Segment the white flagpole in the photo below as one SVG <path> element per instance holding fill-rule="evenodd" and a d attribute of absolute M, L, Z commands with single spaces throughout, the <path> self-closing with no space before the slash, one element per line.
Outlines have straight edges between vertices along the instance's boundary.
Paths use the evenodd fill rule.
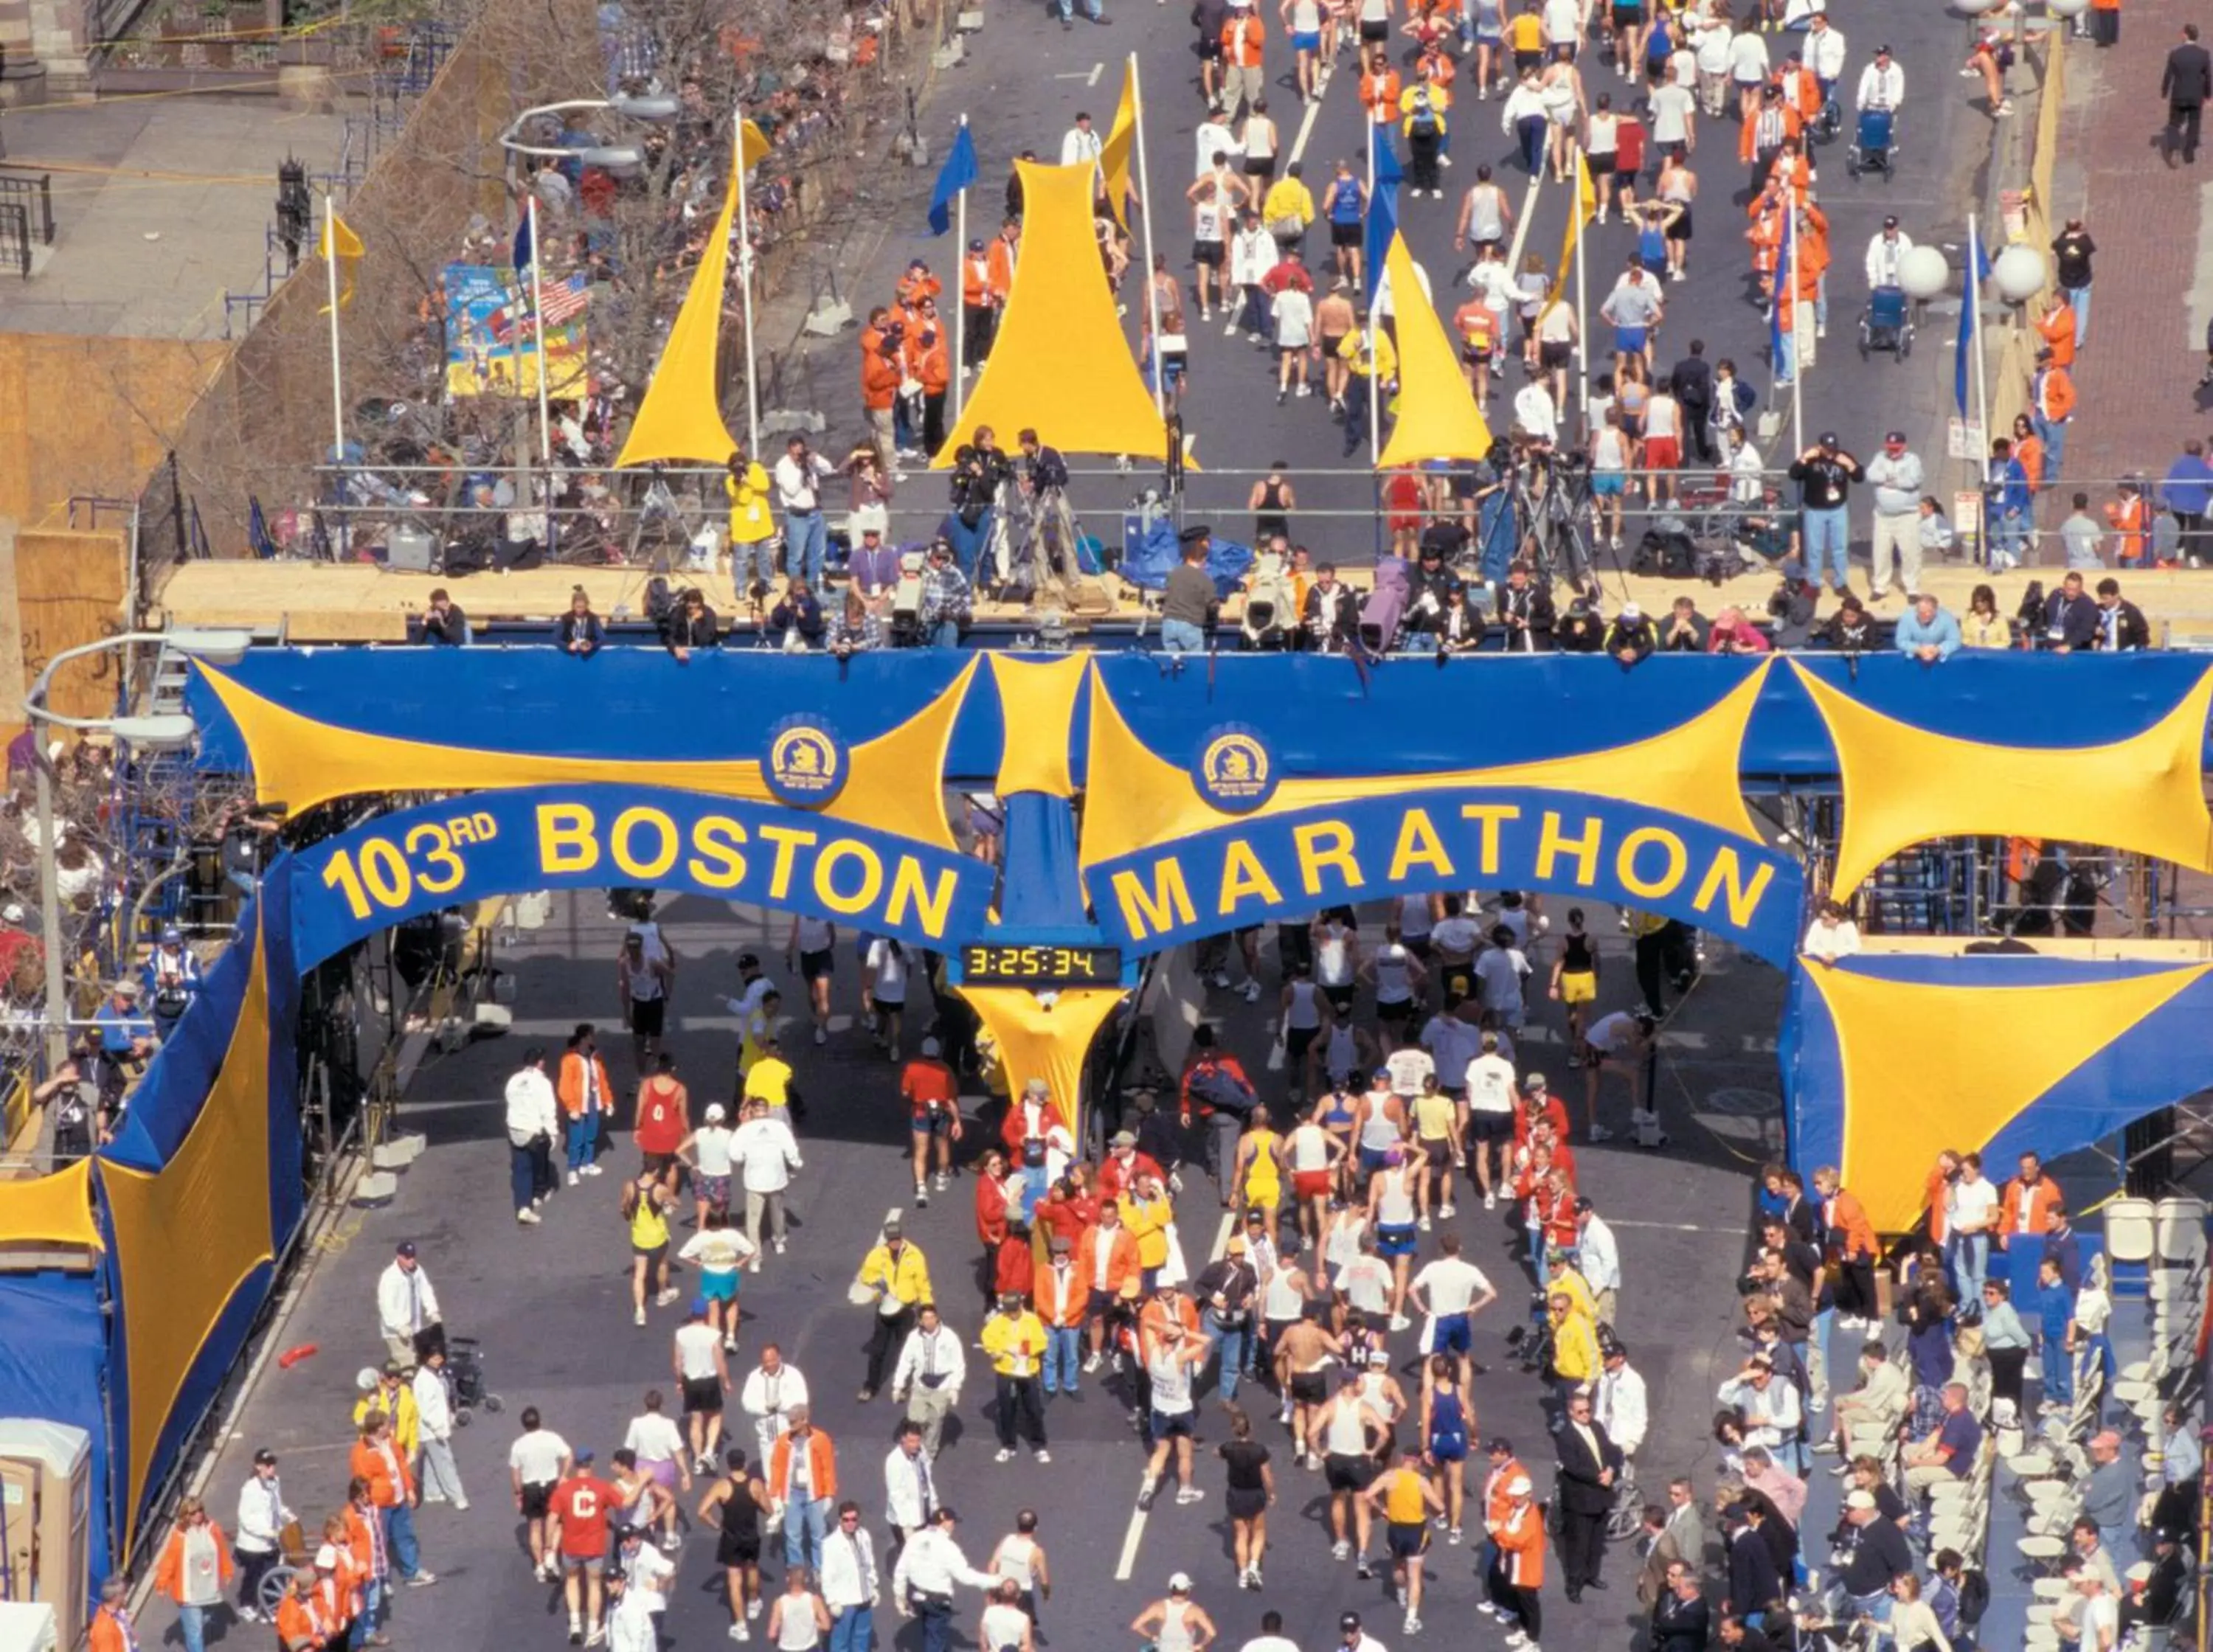
<path fill-rule="evenodd" d="M 1583 217 L 1581 194 L 1585 161 L 1579 143 L 1571 151 L 1573 163 L 1570 180 L 1570 210 L 1576 223 L 1574 271 L 1576 303 L 1578 380 L 1577 384 L 1578 417 L 1586 441 L 1589 440 L 1588 406 L 1591 348 L 1588 315 L 1585 244 L 1589 226 Z"/>
<path fill-rule="evenodd" d="M 1984 437 L 1979 457 L 1984 483 L 1986 490 L 1991 479 L 1990 440 L 1986 365 L 1979 302 L 1980 291 L 1979 273 L 1980 253 L 1978 216 L 1971 212 L 1968 218 L 1968 244 L 1963 302 L 1969 307 L 1973 330 L 1972 342 L 1978 419 Z M 1989 561 L 1988 510 L 1984 512 L 1983 549 L 1985 564 Z"/>
<path fill-rule="evenodd" d="M 526 211 L 530 234 L 532 258 L 530 274 L 533 319 L 538 348 L 538 398 L 540 429 L 541 461 L 550 466 L 551 455 L 548 370 L 541 276 L 542 255 L 534 190 L 526 195 Z"/>
<path fill-rule="evenodd" d="M 1135 157 L 1140 192 L 1140 210 L 1144 255 L 1143 277 L 1145 284 L 1148 321 L 1153 343 L 1153 395 L 1157 414 L 1165 424 L 1165 363 L 1161 337 L 1158 290 L 1154 278 L 1155 243 L 1151 209 L 1152 199 L 1143 123 L 1143 102 L 1136 52 L 1129 53 L 1128 64 L 1133 92 L 1133 125 Z"/>
<path fill-rule="evenodd" d="M 734 105 L 734 163 L 736 168 L 737 213 L 735 224 L 745 339 L 748 455 L 757 457 L 759 452 L 759 410 L 756 365 L 753 301 L 751 280 L 753 259 L 750 240 L 747 188 L 747 164 L 745 158 L 744 119 L 741 103 Z"/>
<path fill-rule="evenodd" d="M 967 186 L 964 186 L 956 195 L 956 284 L 955 304 L 959 318 L 954 342 L 954 372 L 953 375 L 954 427 L 956 432 L 960 430 L 966 394 L 965 336 L 966 329 L 965 293 L 966 263 L 969 257 L 966 229 Z M 969 122 L 964 112 L 959 123 L 964 132 Z"/>
<path fill-rule="evenodd" d="M 326 190 L 325 200 L 324 253 L 326 269 L 327 299 L 330 319 L 330 346 L 333 422 L 333 463 L 344 462 L 344 405 L 343 394 L 340 351 L 337 226 L 333 196 Z"/>

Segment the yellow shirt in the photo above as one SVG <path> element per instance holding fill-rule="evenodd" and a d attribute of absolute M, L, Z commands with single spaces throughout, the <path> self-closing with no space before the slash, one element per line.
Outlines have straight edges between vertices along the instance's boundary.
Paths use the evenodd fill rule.
<path fill-rule="evenodd" d="M 1590 1320 L 1595 1320 L 1595 1301 L 1589 1285 L 1579 1271 L 1572 1267 L 1563 1267 L 1551 1275 L 1545 1284 L 1546 1295 L 1559 1294 L 1570 1298 L 1571 1312 Z"/>
<path fill-rule="evenodd" d="M 404 1382 L 389 1399 L 381 1387 L 363 1396 L 356 1405 L 351 1417 L 357 1429 L 371 1410 L 383 1411 L 391 1417 L 393 1440 L 404 1454 L 412 1458 L 419 1451 L 419 1410 L 412 1391 Z"/>
<path fill-rule="evenodd" d="M 1262 214 L 1264 223 L 1271 223 L 1283 219 L 1295 218 L 1302 225 L 1312 223 L 1315 216 L 1314 203 L 1310 191 L 1302 180 L 1287 176 L 1274 182 L 1264 198 Z"/>
<path fill-rule="evenodd" d="M 1370 365 L 1363 345 L 1363 331 L 1357 329 L 1346 334 L 1338 349 L 1338 356 L 1348 363 L 1354 375 L 1369 377 Z M 1373 334 L 1375 364 L 1384 381 L 1395 378 L 1397 365 L 1395 349 L 1388 335 L 1375 327 L 1366 330 Z"/>
<path fill-rule="evenodd" d="M 1140 1268 L 1151 1269 L 1164 1265 L 1167 1256 L 1167 1228 L 1173 1217 L 1173 1209 L 1167 1199 L 1137 1200 L 1125 1195 L 1119 1202 L 1122 1224 L 1134 1237 Z"/>
<path fill-rule="evenodd" d="M 769 538 L 775 530 L 769 503 L 771 483 L 767 471 L 757 461 L 748 462 L 742 479 L 725 474 L 724 485 L 729 501 L 729 524 L 730 540 L 735 544 L 753 544 Z"/>
<path fill-rule="evenodd" d="M 904 1244 L 895 1262 L 887 1244 L 879 1244 L 869 1252 L 858 1275 L 858 1283 L 865 1286 L 881 1286 L 900 1302 L 911 1306 L 932 1299 L 926 1259 L 918 1247 L 910 1242 Z"/>
<path fill-rule="evenodd" d="M 1440 1093 L 1417 1097 L 1413 1105 L 1417 1138 L 1427 1141 L 1448 1140 L 1451 1137 L 1457 1113 L 1457 1104 L 1448 1096 Z"/>
<path fill-rule="evenodd" d="M 1534 52 L 1542 50 L 1543 40 L 1541 19 L 1536 13 L 1526 11 L 1510 19 L 1506 27 L 1505 34 L 1509 47 L 1518 52 Z"/>
<path fill-rule="evenodd" d="M 1383 1497 L 1387 1520 L 1396 1526 L 1418 1526 L 1424 1521 L 1426 1513 L 1424 1478 L 1420 1474 L 1406 1470 L 1396 1470 Z"/>
<path fill-rule="evenodd" d="M 1046 1332 L 1037 1314 L 1026 1308 L 1015 1314 L 996 1314 L 983 1326 L 979 1340 L 997 1375 L 1013 1377 L 1027 1377 L 1037 1375 L 1046 1342 Z"/>
<path fill-rule="evenodd" d="M 649 1196 L 642 1195 L 637 1198 L 630 1222 L 631 1240 L 635 1249 L 644 1251 L 665 1246 L 668 1242 L 669 1234 L 666 1215 L 656 1200 Z"/>
<path fill-rule="evenodd" d="M 1559 1377 L 1569 1381 L 1594 1381 L 1600 1374 L 1600 1361 L 1595 1329 L 1588 1317 L 1571 1310 L 1554 1328 L 1553 1366 Z"/>
<path fill-rule="evenodd" d="M 780 1057 L 763 1053 L 746 1071 L 742 1099 L 748 1100 L 760 1100 L 774 1109 L 787 1106 L 793 1069 Z"/>

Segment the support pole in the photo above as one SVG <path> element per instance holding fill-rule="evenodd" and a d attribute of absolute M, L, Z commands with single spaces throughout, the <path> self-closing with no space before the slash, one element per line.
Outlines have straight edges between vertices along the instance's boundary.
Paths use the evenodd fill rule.
<path fill-rule="evenodd" d="M 541 278 L 542 254 L 535 196 L 533 191 L 526 195 L 526 211 L 529 225 L 532 257 L 530 274 L 533 320 L 538 348 L 538 398 L 541 461 L 551 466 L 549 375 Z"/>
<path fill-rule="evenodd" d="M 1143 128 L 1144 105 L 1137 52 L 1131 52 L 1127 59 L 1133 92 L 1133 124 L 1135 158 L 1138 178 L 1148 323 L 1152 341 L 1153 393 L 1156 412 L 1165 424 L 1165 363 L 1161 340 L 1158 290 L 1154 279 L 1155 244 L 1151 206 L 1152 200 Z M 1181 466 L 1174 461 L 1179 455 L 1171 455 L 1167 468 L 1171 477 L 1180 476 Z"/>
<path fill-rule="evenodd" d="M 965 293 L 968 241 L 966 233 L 966 210 L 969 189 L 965 186 L 957 193 L 955 225 L 956 244 L 956 302 L 960 319 L 954 342 L 954 430 L 959 433 L 966 398 L 965 336 L 966 330 Z M 967 116 L 963 113 L 960 123 L 962 130 L 968 126 Z"/>
<path fill-rule="evenodd" d="M 747 417 L 747 454 L 757 457 L 759 453 L 759 413 L 752 276 L 753 261 L 750 237 L 747 182 L 748 167 L 746 160 L 742 104 L 734 105 L 734 164 L 736 168 L 737 213 L 735 227 L 745 342 Z"/>

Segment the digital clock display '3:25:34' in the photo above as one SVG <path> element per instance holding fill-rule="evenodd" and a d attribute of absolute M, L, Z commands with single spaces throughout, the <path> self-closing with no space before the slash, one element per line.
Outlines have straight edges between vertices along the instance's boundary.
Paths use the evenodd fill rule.
<path fill-rule="evenodd" d="M 1075 945 L 1022 945 L 978 942 L 963 945 L 960 954 L 962 980 L 966 984 L 1058 985 L 1118 985 L 1121 978 L 1121 955 L 1118 948 Z"/>

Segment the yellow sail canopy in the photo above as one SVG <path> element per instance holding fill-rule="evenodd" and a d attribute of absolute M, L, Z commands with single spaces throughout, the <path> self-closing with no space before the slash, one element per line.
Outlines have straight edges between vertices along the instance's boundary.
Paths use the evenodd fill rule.
<path fill-rule="evenodd" d="M 1394 235 L 1387 255 L 1399 369 L 1397 418 L 1376 467 L 1385 471 L 1436 459 L 1476 460 L 1489 454 L 1492 437 L 1460 369 L 1451 341 L 1421 286 L 1403 236 Z"/>

